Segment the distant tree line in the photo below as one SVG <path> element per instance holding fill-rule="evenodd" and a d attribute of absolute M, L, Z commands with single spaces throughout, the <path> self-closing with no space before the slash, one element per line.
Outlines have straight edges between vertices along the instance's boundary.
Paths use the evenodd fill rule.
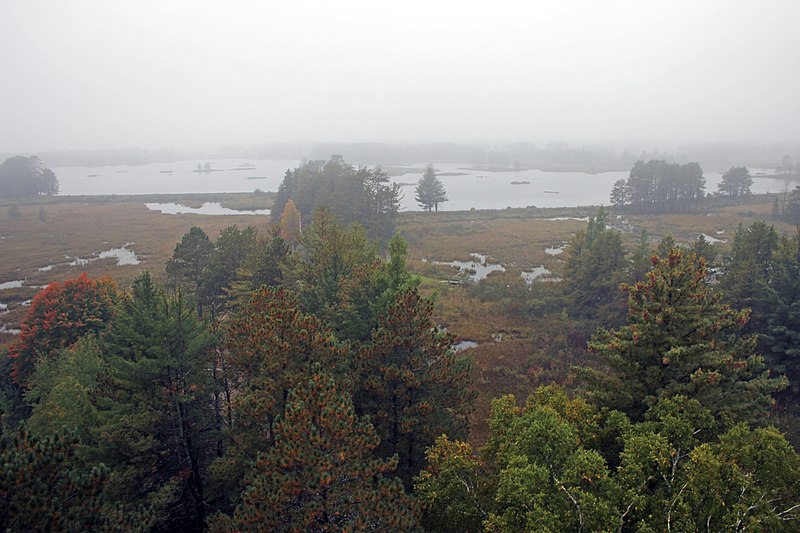
<path fill-rule="evenodd" d="M 387 174 L 378 167 L 371 169 L 364 167 L 357 168 L 345 162 L 341 156 L 334 155 L 327 161 L 307 161 L 295 169 L 287 171 L 279 187 L 272 211 L 272 216 L 275 223 L 280 222 L 285 207 L 290 199 L 298 210 L 304 223 L 310 223 L 313 212 L 320 207 L 327 207 L 340 222 L 346 225 L 357 222 L 366 228 L 369 236 L 384 242 L 388 240 L 394 232 L 396 215 L 399 209 L 400 193 L 399 186 L 391 182 Z"/>
<path fill-rule="evenodd" d="M 619 208 L 627 208 L 634 211 L 659 212 L 687 212 L 697 208 L 704 197 L 705 181 L 702 168 L 695 162 L 683 164 L 671 163 L 661 160 L 652 160 L 646 162 L 640 160 L 635 163 L 628 178 L 616 181 L 611 191 L 611 203 Z"/>
<path fill-rule="evenodd" d="M 26 157 L 22 156 L 14 156 L 5 160 L 0 167 L 0 197 L 17 198 L 32 197 L 40 195 L 52 196 L 59 193 L 59 182 L 52 170 L 43 166 L 40 160 L 35 156 Z"/>

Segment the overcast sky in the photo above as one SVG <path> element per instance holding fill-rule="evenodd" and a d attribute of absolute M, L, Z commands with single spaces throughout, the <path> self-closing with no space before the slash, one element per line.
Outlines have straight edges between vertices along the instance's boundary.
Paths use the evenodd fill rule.
<path fill-rule="evenodd" d="M 438 1 L 266 0 L 257 2 L 184 0 L 0 0 L 0 152 L 133 147 L 149 148 L 290 141 L 397 142 L 614 141 L 800 141 L 800 0 L 732 0 Z"/>

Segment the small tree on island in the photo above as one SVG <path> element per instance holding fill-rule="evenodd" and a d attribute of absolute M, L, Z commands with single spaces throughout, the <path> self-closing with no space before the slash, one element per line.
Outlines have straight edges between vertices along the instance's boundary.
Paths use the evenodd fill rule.
<path fill-rule="evenodd" d="M 441 181 L 437 178 L 435 170 L 432 165 L 428 165 L 423 175 L 420 179 L 415 190 L 415 199 L 423 210 L 429 211 L 433 210 L 438 211 L 438 204 L 448 201 L 444 187 Z"/>

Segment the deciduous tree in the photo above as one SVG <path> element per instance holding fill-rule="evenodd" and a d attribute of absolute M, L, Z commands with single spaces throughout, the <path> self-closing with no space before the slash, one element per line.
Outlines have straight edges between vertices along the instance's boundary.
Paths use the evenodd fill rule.
<path fill-rule="evenodd" d="M 24 387 L 38 362 L 54 357 L 63 349 L 85 335 L 98 332 L 104 328 L 113 315 L 118 294 L 116 286 L 109 278 L 89 279 L 85 273 L 76 279 L 51 283 L 34 297 L 29 310 L 23 320 L 19 337 L 10 347 L 9 356 L 14 360 L 12 373 L 16 383 Z"/>

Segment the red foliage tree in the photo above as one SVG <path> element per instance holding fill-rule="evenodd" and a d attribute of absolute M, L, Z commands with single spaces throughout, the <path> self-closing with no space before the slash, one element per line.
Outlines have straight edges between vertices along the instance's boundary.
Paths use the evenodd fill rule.
<path fill-rule="evenodd" d="M 116 284 L 109 278 L 105 277 L 92 280 L 84 273 L 76 279 L 52 283 L 34 297 L 30 309 L 22 322 L 20 336 L 10 347 L 9 356 L 12 360 L 12 378 L 17 385 L 25 387 L 38 361 L 52 357 L 62 349 L 72 344 L 83 336 L 100 331 L 113 314 L 118 294 Z"/>

